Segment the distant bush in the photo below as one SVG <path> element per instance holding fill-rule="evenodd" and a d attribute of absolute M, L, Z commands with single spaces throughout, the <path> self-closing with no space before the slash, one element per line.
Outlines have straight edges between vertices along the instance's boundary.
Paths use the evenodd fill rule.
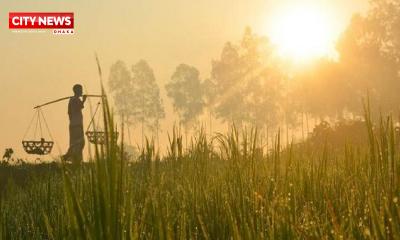
<path fill-rule="evenodd" d="M 308 141 L 313 145 L 318 146 L 326 143 L 333 147 L 343 147 L 344 143 L 349 144 L 356 146 L 360 146 L 368 144 L 368 138 L 365 121 L 359 120 L 342 120 L 334 124 L 330 124 L 328 121 L 323 121 L 314 128 L 310 138 Z"/>

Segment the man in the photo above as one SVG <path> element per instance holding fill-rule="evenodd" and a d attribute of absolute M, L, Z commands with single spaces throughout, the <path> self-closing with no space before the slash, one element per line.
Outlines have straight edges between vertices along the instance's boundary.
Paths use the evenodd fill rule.
<path fill-rule="evenodd" d="M 74 96 L 70 98 L 68 106 L 69 124 L 70 144 L 67 153 L 63 156 L 63 160 L 68 161 L 72 161 L 72 163 L 77 164 L 81 163 L 83 159 L 83 150 L 85 143 L 84 137 L 82 108 L 84 108 L 84 103 L 86 100 L 87 95 L 82 95 L 82 87 L 79 83 L 73 86 Z M 82 97 L 82 100 L 79 98 Z"/>

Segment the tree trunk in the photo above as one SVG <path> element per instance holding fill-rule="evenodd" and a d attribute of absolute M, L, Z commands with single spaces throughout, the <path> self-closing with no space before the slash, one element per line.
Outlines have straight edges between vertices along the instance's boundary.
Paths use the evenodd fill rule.
<path fill-rule="evenodd" d="M 212 114 L 210 110 L 209 112 L 209 123 L 210 137 L 212 137 Z"/>
<path fill-rule="evenodd" d="M 160 147 L 159 138 L 159 120 L 157 119 L 156 134 L 157 142 L 157 146 L 159 152 Z"/>
<path fill-rule="evenodd" d="M 307 134 L 307 138 L 309 138 L 309 131 L 310 133 L 309 128 L 309 124 L 308 111 L 306 114 L 306 126 Z"/>
<path fill-rule="evenodd" d="M 142 117 L 141 126 L 141 133 L 142 137 L 141 135 L 142 140 L 141 138 L 142 146 L 142 150 L 144 147 L 144 120 Z"/>
<path fill-rule="evenodd" d="M 304 126 L 304 112 L 302 112 L 302 118 L 301 116 L 302 126 L 302 141 L 304 142 L 305 141 Z"/>

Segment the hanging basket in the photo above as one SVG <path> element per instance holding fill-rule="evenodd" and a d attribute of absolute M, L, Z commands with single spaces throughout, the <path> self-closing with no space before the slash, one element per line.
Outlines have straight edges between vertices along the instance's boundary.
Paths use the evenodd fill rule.
<path fill-rule="evenodd" d="M 43 138 L 39 141 L 31 141 L 33 140 L 27 141 L 22 141 L 23 149 L 24 147 L 25 152 L 29 154 L 44 155 L 50 154 L 52 150 L 54 143 L 53 141 L 45 141 Z"/>
<path fill-rule="evenodd" d="M 97 144 L 101 145 L 105 144 L 106 140 L 106 133 L 103 131 L 86 131 L 86 135 L 88 139 L 89 142 L 93 144 Z M 118 132 L 114 132 L 114 140 L 117 141 L 119 133 Z"/>

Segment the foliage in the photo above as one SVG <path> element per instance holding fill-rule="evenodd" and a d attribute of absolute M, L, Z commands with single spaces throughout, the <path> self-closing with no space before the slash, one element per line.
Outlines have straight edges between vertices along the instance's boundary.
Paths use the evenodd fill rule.
<path fill-rule="evenodd" d="M 332 148 L 337 149 L 343 148 L 346 144 L 355 147 L 364 147 L 368 145 L 368 137 L 367 133 L 365 129 L 365 121 L 357 120 L 342 120 L 335 123 L 336 124 L 331 124 L 327 121 L 323 121 L 314 127 L 314 128 L 309 139 L 307 139 L 306 144 L 308 143 L 312 144 L 313 148 L 323 148 L 324 145 L 327 144 Z"/>
<path fill-rule="evenodd" d="M 160 91 L 157 85 L 153 71 L 146 61 L 141 60 L 132 66 L 131 72 L 128 71 L 124 62 L 118 61 L 111 66 L 109 81 L 110 92 L 114 95 L 114 99 L 117 110 L 120 115 L 125 117 L 127 123 L 132 124 L 138 122 L 145 124 L 149 127 L 154 128 L 158 126 L 160 119 L 164 118 L 165 114 L 160 96 Z"/>
<path fill-rule="evenodd" d="M 271 62 L 271 53 L 272 49 L 267 40 L 257 36 L 251 32 L 250 28 L 247 28 L 239 45 L 236 45 L 229 42 L 225 44 L 221 54 L 220 59 L 212 62 L 211 80 L 212 84 L 207 85 L 215 87 L 215 97 L 213 97 L 216 116 L 228 122 L 243 123 L 249 123 L 261 126 L 268 124 L 276 124 L 274 117 L 278 116 L 281 91 L 281 82 L 284 78 L 279 69 L 273 66 Z"/>
<path fill-rule="evenodd" d="M 134 114 L 134 109 L 132 105 L 135 100 L 135 96 L 134 95 L 135 91 L 135 87 L 133 83 L 131 78 L 131 74 L 127 68 L 126 64 L 122 61 L 119 60 L 111 66 L 110 71 L 109 80 L 108 82 L 110 91 L 113 95 L 116 108 L 117 112 L 120 116 L 125 116 L 126 122 L 131 123 L 131 119 Z"/>
<path fill-rule="evenodd" d="M 135 118 L 141 121 L 148 123 L 150 127 L 157 125 L 157 121 L 165 116 L 161 101 L 159 88 L 157 85 L 153 71 L 150 67 L 146 61 L 142 60 L 132 66 L 132 83 L 136 86 L 135 90 L 135 94 L 136 100 L 133 104 L 134 108 L 136 111 Z"/>
<path fill-rule="evenodd" d="M 316 118 L 323 119 L 328 116 L 331 120 L 343 119 L 347 118 L 346 113 L 351 113 L 356 116 L 360 116 L 362 114 L 362 110 L 360 109 L 362 96 L 354 86 L 354 83 L 347 78 L 341 64 L 332 60 L 324 59 L 320 59 L 307 68 L 297 73 L 294 77 L 294 89 L 291 94 L 291 98 L 296 99 L 299 104 L 296 108 Z"/>
<path fill-rule="evenodd" d="M 179 114 L 181 122 L 186 126 L 192 121 L 194 120 L 202 113 L 204 105 L 202 83 L 199 76 L 199 71 L 194 67 L 184 64 L 180 64 L 176 69 L 171 78 L 171 80 L 165 87 L 167 91 L 167 95 L 172 99 L 174 110 Z"/>
<path fill-rule="evenodd" d="M 338 43 L 338 51 L 340 55 L 340 63 L 344 73 L 343 78 L 352 85 L 354 98 L 360 98 L 360 93 L 364 93 L 368 90 L 372 102 L 374 102 L 378 108 L 372 109 L 377 113 L 380 111 L 385 112 L 398 111 L 399 96 L 396 90 L 400 88 L 399 74 L 400 68 L 399 62 L 400 60 L 400 17 L 400 5 L 398 1 L 386 0 L 375 0 L 371 2 L 371 7 L 365 16 L 359 15 L 355 15 L 352 19 L 347 29 Z"/>

